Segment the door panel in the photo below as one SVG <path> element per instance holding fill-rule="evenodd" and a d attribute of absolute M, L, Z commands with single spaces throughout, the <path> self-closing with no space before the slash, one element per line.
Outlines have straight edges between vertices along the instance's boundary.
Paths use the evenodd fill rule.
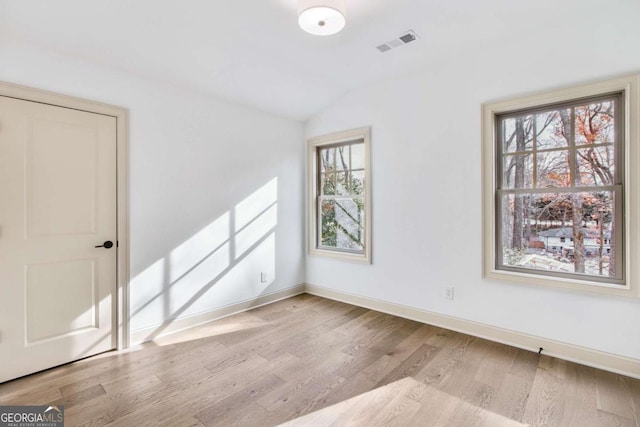
<path fill-rule="evenodd" d="M 0 382 L 112 349 L 115 345 L 115 311 L 117 247 L 107 249 L 94 247 L 108 240 L 116 241 L 116 118 L 109 116 L 0 96 L 0 361 Z"/>
<path fill-rule="evenodd" d="M 27 141 L 26 172 L 27 237 L 57 235 L 69 235 L 89 233 L 95 233 L 96 217 L 96 184 L 98 180 L 98 136 L 95 129 L 73 123 L 34 119 L 27 130 L 33 136 Z"/>
<path fill-rule="evenodd" d="M 26 293 L 25 291 L 27 344 L 33 344 L 52 337 L 59 337 L 92 328 L 97 328 L 99 324 L 97 317 L 97 296 L 95 272 L 95 260 L 79 260 L 64 262 L 28 265 L 26 269 Z M 50 283 L 57 283 L 55 287 Z"/>

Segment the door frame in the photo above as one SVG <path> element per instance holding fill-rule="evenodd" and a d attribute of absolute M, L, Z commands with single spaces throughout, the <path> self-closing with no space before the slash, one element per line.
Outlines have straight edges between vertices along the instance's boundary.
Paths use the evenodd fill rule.
<path fill-rule="evenodd" d="M 128 109 L 104 103 L 79 98 L 6 82 L 0 81 L 0 96 L 18 99 L 114 117 L 116 121 L 117 154 L 116 158 L 117 180 L 116 190 L 117 194 L 117 273 L 116 293 L 112 310 L 112 330 L 115 334 L 115 346 L 118 351 L 129 347 L 129 283 L 130 279 L 129 260 L 129 189 L 128 176 L 129 172 L 128 157 Z"/>

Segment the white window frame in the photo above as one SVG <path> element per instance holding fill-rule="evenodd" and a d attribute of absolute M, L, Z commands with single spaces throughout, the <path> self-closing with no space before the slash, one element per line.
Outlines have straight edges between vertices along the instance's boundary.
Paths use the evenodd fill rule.
<path fill-rule="evenodd" d="M 483 209 L 483 248 L 484 252 L 483 271 L 485 278 L 503 280 L 518 284 L 547 286 L 629 297 L 640 297 L 640 266 L 639 260 L 640 225 L 640 73 L 616 78 L 497 101 L 482 104 Z M 538 274 L 533 270 L 527 272 L 502 270 L 497 268 L 496 250 L 497 246 L 496 211 L 496 194 L 498 187 L 496 175 L 497 161 L 497 141 L 496 124 L 498 115 L 512 112 L 602 95 L 622 91 L 624 108 L 624 231 L 624 279 L 622 284 L 604 283 L 589 279 L 560 277 Z"/>
<path fill-rule="evenodd" d="M 311 138 L 307 142 L 308 164 L 308 220 L 307 224 L 308 234 L 308 251 L 310 255 L 327 257 L 362 263 L 371 263 L 371 170 L 370 147 L 371 140 L 369 127 L 365 127 Z M 356 253 L 323 247 L 318 244 L 318 159 L 317 154 L 320 147 L 356 142 L 363 142 L 365 155 L 364 164 L 364 213 L 365 217 L 364 226 L 364 249 L 362 253 Z"/>

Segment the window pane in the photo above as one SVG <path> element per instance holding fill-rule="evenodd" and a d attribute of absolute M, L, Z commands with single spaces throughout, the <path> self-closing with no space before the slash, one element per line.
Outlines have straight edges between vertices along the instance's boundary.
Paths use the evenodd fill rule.
<path fill-rule="evenodd" d="M 577 150 L 578 171 L 577 185 L 615 185 L 614 175 L 615 171 L 614 146 L 600 146 L 580 149 Z"/>
<path fill-rule="evenodd" d="M 321 219 L 320 241 L 322 246 L 346 250 L 354 250 L 361 251 L 364 247 L 364 202 L 360 199 L 340 199 L 336 200 L 323 200 L 321 203 Z"/>
<path fill-rule="evenodd" d="M 556 151 L 544 152 L 537 154 L 537 187 L 541 188 L 548 187 L 570 187 L 570 181 L 569 152 L 564 150 Z"/>
<path fill-rule="evenodd" d="M 523 115 L 523 116 L 512 118 L 507 118 L 502 120 L 502 140 L 503 153 L 511 153 L 515 152 L 528 151 L 532 150 L 533 142 L 533 115 Z"/>
<path fill-rule="evenodd" d="M 321 172 L 331 171 L 335 171 L 335 154 L 336 148 L 325 148 L 323 149 L 319 149 L 320 165 Z"/>
<path fill-rule="evenodd" d="M 336 189 L 336 173 L 321 173 L 321 190 L 320 195 L 335 195 Z"/>
<path fill-rule="evenodd" d="M 335 200 L 321 200 L 320 205 L 320 219 L 321 224 L 320 229 L 320 237 L 319 235 L 320 246 L 336 247 L 337 235 L 337 230 L 335 218 Z"/>
<path fill-rule="evenodd" d="M 506 189 L 519 188 L 531 188 L 533 181 L 533 172 L 532 155 L 514 155 L 504 156 L 503 165 L 503 184 L 502 188 Z"/>
<path fill-rule="evenodd" d="M 365 152 L 364 147 L 365 149 L 364 143 L 356 143 L 351 145 L 351 169 L 364 169 L 365 159 Z"/>
<path fill-rule="evenodd" d="M 538 150 L 568 147 L 568 142 L 563 133 L 563 124 L 559 110 L 548 111 L 550 112 L 538 113 L 536 116 L 536 147 Z M 570 109 L 565 109 L 566 117 L 569 117 L 570 113 Z"/>
<path fill-rule="evenodd" d="M 350 168 L 350 153 L 349 146 L 342 146 L 336 148 L 336 167 L 338 171 L 348 171 Z"/>
<path fill-rule="evenodd" d="M 615 276 L 615 207 L 614 192 L 584 192 L 580 193 L 508 194 L 502 197 L 502 225 L 501 231 L 502 253 L 498 258 L 503 265 L 520 268 L 582 274 L 601 277 Z"/>
<path fill-rule="evenodd" d="M 575 133 L 577 145 L 590 144 L 612 143 L 615 141 L 614 124 L 614 101 L 605 101 L 583 106 L 576 107 L 575 112 Z"/>
<path fill-rule="evenodd" d="M 351 182 L 350 180 L 352 194 L 357 195 L 364 195 L 364 183 L 365 171 L 356 171 L 351 173 Z"/>
<path fill-rule="evenodd" d="M 348 173 L 341 172 L 336 175 L 337 176 L 336 185 L 336 195 L 348 195 L 350 194 L 348 186 L 348 181 L 349 173 Z"/>

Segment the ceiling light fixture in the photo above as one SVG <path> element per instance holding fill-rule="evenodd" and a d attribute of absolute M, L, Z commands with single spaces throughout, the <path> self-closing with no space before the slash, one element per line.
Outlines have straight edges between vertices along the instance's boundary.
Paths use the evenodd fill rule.
<path fill-rule="evenodd" d="M 299 16 L 298 23 L 303 30 L 311 34 L 324 36 L 335 34 L 342 30 L 346 24 L 344 0 L 299 0 Z"/>

